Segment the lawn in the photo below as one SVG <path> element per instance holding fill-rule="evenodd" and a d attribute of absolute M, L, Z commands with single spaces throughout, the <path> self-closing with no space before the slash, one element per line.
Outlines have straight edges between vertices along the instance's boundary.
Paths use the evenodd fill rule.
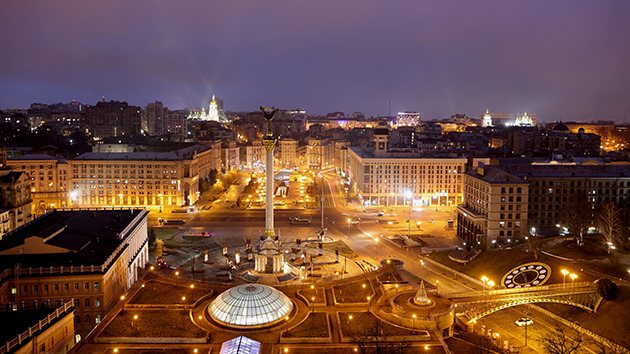
<path fill-rule="evenodd" d="M 176 235 L 181 232 L 181 228 L 164 227 L 160 227 L 158 228 L 152 228 L 155 232 L 157 238 L 164 240 L 169 240 L 173 238 Z"/>
<path fill-rule="evenodd" d="M 319 312 L 314 313 L 310 313 L 304 322 L 295 327 L 290 329 L 281 335 L 285 338 L 326 338 L 330 336 L 329 329 L 327 322 L 327 313 Z"/>
<path fill-rule="evenodd" d="M 300 293 L 307 299 L 309 303 L 324 303 L 325 301 L 325 292 L 323 288 L 316 286 L 318 285 L 313 285 L 313 288 L 309 287 L 304 288 Z"/>
<path fill-rule="evenodd" d="M 115 337 L 170 338 L 202 338 L 206 337 L 206 332 L 194 325 L 190 319 L 189 311 L 185 310 L 168 310 L 162 309 L 158 310 L 126 309 L 125 311 L 118 314 L 99 336 L 104 337 Z"/>
<path fill-rule="evenodd" d="M 437 261 L 454 269 L 467 274 L 474 278 L 479 279 L 484 276 L 488 277 L 498 284 L 504 275 L 513 268 L 521 264 L 535 261 L 533 254 L 514 250 L 486 250 L 474 260 L 465 265 L 459 262 L 455 262 L 448 258 L 450 251 L 433 253 L 427 257 L 433 260 Z"/>
<path fill-rule="evenodd" d="M 372 289 L 367 281 L 360 281 L 347 284 L 338 285 L 333 288 L 336 301 L 339 303 L 367 303 L 367 296 L 374 296 Z"/>
<path fill-rule="evenodd" d="M 212 292 L 214 290 L 210 290 L 198 288 L 190 288 L 188 283 L 184 281 L 181 281 L 179 286 L 153 281 L 149 281 L 141 288 L 139 290 L 129 302 L 131 304 L 185 304 L 190 305 L 203 296 Z M 185 300 L 181 299 L 185 296 Z"/>
<path fill-rule="evenodd" d="M 332 251 L 339 250 L 339 255 L 344 256 L 348 258 L 354 258 L 358 256 L 353 250 L 342 241 L 338 239 L 338 241 L 328 243 L 324 243 L 322 247 L 325 250 Z M 319 248 L 319 244 L 316 242 L 308 244 L 308 247 L 315 248 Z"/>
<path fill-rule="evenodd" d="M 587 240 L 585 246 L 578 246 L 576 242 L 571 240 L 567 240 L 559 243 L 549 248 L 545 249 L 546 252 L 566 258 L 577 259 L 604 259 L 608 258 L 607 251 L 598 245 Z"/>
<path fill-rule="evenodd" d="M 380 320 L 371 313 L 365 312 L 339 312 L 340 324 L 339 322 L 340 328 L 344 336 L 348 337 L 361 334 L 370 334 L 369 331 L 376 331 L 378 334 L 386 336 L 405 336 L 414 334 L 414 331 L 407 329 L 393 326 Z"/>

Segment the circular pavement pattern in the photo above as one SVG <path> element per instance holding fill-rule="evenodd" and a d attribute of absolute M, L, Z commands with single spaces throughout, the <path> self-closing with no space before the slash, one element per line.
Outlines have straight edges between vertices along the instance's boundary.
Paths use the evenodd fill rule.
<path fill-rule="evenodd" d="M 542 285 L 550 278 L 551 272 L 551 268 L 547 264 L 539 262 L 533 262 L 527 263 L 514 268 L 504 275 L 501 282 L 502 285 L 507 288 L 518 288 Z"/>

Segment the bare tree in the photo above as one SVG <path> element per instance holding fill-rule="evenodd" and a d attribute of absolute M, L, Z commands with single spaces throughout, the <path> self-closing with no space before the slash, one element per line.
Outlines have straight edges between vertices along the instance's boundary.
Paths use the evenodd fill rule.
<path fill-rule="evenodd" d="M 603 340 L 603 339 L 604 338 L 600 339 L 593 338 L 592 340 L 594 344 L 598 347 L 599 351 L 599 354 L 617 354 L 626 353 L 627 351 L 623 347 L 616 343 L 612 341 L 608 343 Z"/>
<path fill-rule="evenodd" d="M 619 234 L 621 229 L 621 217 L 623 209 L 619 207 L 613 202 L 605 202 L 600 207 L 598 211 L 596 220 L 601 232 L 603 241 L 609 245 L 612 245 Z M 611 248 L 608 246 L 608 253 L 610 253 Z"/>
<path fill-rule="evenodd" d="M 578 192 L 568 197 L 567 206 L 563 212 L 563 222 L 571 233 L 574 235 L 574 239 L 579 237 L 581 245 L 583 242 L 583 236 L 586 230 L 591 226 L 592 220 L 592 210 L 588 201 L 588 196 L 584 190 L 578 190 Z"/>
<path fill-rule="evenodd" d="M 375 321 L 371 323 L 365 324 L 363 328 L 354 331 L 352 335 L 351 343 L 356 344 L 359 349 L 361 354 L 393 354 L 404 353 L 404 349 L 411 347 L 408 342 L 392 342 L 385 340 L 387 339 L 383 332 L 383 321 Z"/>
<path fill-rule="evenodd" d="M 551 354 L 566 354 L 579 353 L 583 344 L 582 336 L 579 332 L 575 331 L 575 337 L 569 336 L 563 328 L 557 328 L 554 334 L 539 338 L 543 346 L 546 353 Z"/>
<path fill-rule="evenodd" d="M 502 353 L 507 352 L 501 348 L 493 342 L 494 341 L 486 336 L 484 336 L 474 333 L 466 332 L 462 332 L 462 340 L 469 343 L 471 345 L 467 349 L 467 354 L 485 354 Z"/>

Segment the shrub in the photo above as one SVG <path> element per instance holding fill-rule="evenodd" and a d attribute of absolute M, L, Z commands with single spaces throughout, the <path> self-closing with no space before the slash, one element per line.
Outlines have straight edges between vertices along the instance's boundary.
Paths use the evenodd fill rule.
<path fill-rule="evenodd" d="M 599 295 L 606 300 L 612 300 L 616 297 L 617 291 L 617 287 L 615 283 L 609 279 L 607 278 L 602 278 L 597 281 L 597 288 Z"/>

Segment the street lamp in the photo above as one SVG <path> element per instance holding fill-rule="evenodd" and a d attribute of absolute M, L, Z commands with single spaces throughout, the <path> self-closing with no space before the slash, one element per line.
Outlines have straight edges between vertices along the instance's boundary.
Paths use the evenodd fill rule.
<path fill-rule="evenodd" d="M 562 275 L 563 273 L 563 289 L 565 286 L 566 275 L 569 274 L 569 271 L 568 271 L 564 269 L 562 270 L 561 271 Z"/>
<path fill-rule="evenodd" d="M 158 194 L 158 202 L 160 210 L 159 211 L 161 214 L 162 210 L 162 194 Z"/>
<path fill-rule="evenodd" d="M 312 302 L 312 313 L 314 313 L 314 305 L 315 297 L 313 297 L 311 298 Z"/>
<path fill-rule="evenodd" d="M 121 295 L 120 298 L 122 305 L 122 312 L 124 312 L 124 304 L 125 306 L 124 302 L 125 296 L 123 295 Z"/>
<path fill-rule="evenodd" d="M 413 197 L 412 192 L 408 190 L 408 191 L 405 192 L 406 199 L 412 199 L 407 203 L 409 203 L 408 212 L 408 238 L 410 238 L 411 222 L 411 205 L 413 200 L 412 197 Z"/>
<path fill-rule="evenodd" d="M 574 282 L 575 278 L 579 277 L 575 274 L 570 274 L 570 276 L 572 280 L 572 293 L 574 290 Z"/>
<path fill-rule="evenodd" d="M 439 280 L 436 280 L 436 295 L 439 296 Z"/>
<path fill-rule="evenodd" d="M 415 334 L 415 328 L 416 314 L 414 314 L 412 315 L 413 319 L 413 331 Z"/>

